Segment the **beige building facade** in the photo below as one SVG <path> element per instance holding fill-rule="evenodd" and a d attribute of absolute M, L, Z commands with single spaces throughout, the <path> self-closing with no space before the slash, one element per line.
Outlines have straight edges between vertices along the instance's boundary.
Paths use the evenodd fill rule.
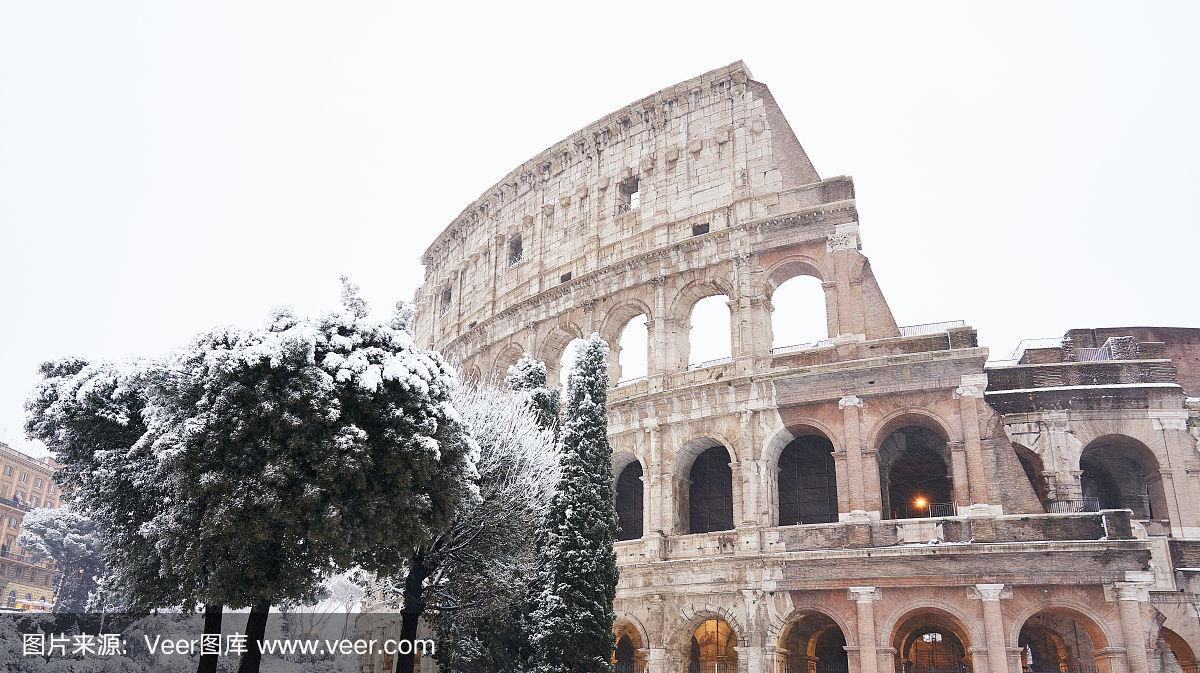
<path fill-rule="evenodd" d="M 1195 357 L 1190 345 L 1169 345 L 1136 327 L 1106 335 L 1094 329 L 1024 349 L 1011 360 L 990 363 L 974 329 L 960 322 L 898 326 L 865 254 L 852 179 L 819 176 L 769 91 L 739 61 L 656 93 L 604 117 L 522 164 L 462 212 L 425 252 L 426 281 L 416 295 L 418 339 L 458 362 L 465 378 L 499 377 L 526 351 L 547 362 L 552 382 L 570 341 L 596 331 L 613 346 L 609 416 L 620 525 L 615 664 L 629 673 L 1005 673 L 1067 671 L 1194 673 L 1200 633 L 1200 402 L 1188 396 L 1176 357 Z M 789 307 L 772 303 L 776 288 L 796 277 L 816 278 L 824 298 L 827 338 L 808 344 L 774 344 L 772 318 Z M 698 300 L 723 296 L 729 309 L 729 357 L 697 363 L 691 355 L 691 314 Z M 649 334 L 647 353 L 622 353 L 618 345 L 627 325 L 644 320 Z M 631 379 L 620 371 L 629 357 L 645 357 L 648 375 Z M 1194 344 L 1195 331 L 1176 330 L 1170 338 Z"/>
<path fill-rule="evenodd" d="M 53 605 L 57 574 L 53 562 L 21 548 L 17 541 L 25 513 L 35 508 L 60 506 L 62 493 L 53 481 L 56 469 L 49 459 L 40 460 L 0 443 L 0 607 L 36 610 L 49 610 Z"/>

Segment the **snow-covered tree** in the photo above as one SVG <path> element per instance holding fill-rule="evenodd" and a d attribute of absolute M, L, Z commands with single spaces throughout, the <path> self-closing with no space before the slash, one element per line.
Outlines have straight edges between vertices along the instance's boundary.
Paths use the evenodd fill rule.
<path fill-rule="evenodd" d="M 372 320 L 353 286 L 345 282 L 342 308 L 309 320 L 279 310 L 263 330 L 215 329 L 160 362 L 141 363 L 130 376 L 118 368 L 72 361 L 50 365 L 29 404 L 31 434 L 44 440 L 66 465 L 66 480 L 83 485 L 87 513 L 101 512 L 101 528 L 119 539 L 106 540 L 122 562 L 113 566 L 142 592 L 142 605 L 186 605 L 251 607 L 247 633 L 252 642 L 262 640 L 271 604 L 310 599 L 333 569 L 358 567 L 392 573 L 404 567 L 413 549 L 427 545 L 450 524 L 462 501 L 476 497 L 475 444 L 466 437 L 449 397 L 457 385 L 453 372 L 437 354 L 416 348 L 401 313 L 382 323 Z M 121 514 L 119 492 L 101 485 L 109 475 L 117 475 L 136 506 Z M 260 658 L 253 643 L 238 670 L 256 672 Z M 149 552 L 141 568 L 128 557 L 135 552 Z M 148 581 L 152 569 L 159 584 Z"/>
<path fill-rule="evenodd" d="M 26 401 L 26 433 L 48 445 L 62 466 L 55 479 L 70 495 L 72 507 L 96 523 L 106 547 L 108 573 L 103 583 L 110 592 L 122 593 L 124 606 L 134 611 L 187 603 L 194 592 L 188 576 L 170 576 L 153 541 L 147 537 L 141 527 L 165 506 L 168 496 L 165 486 L 155 478 L 159 463 L 143 439 L 148 432 L 142 416 L 146 405 L 146 372 L 155 368 L 153 363 L 138 361 L 107 363 L 68 358 L 43 364 L 40 371 L 43 378 Z"/>
<path fill-rule="evenodd" d="M 456 624 L 477 623 L 511 611 L 524 600 L 537 560 L 534 539 L 559 473 L 552 436 L 540 427 L 536 416 L 522 398 L 493 389 L 462 388 L 454 395 L 454 404 L 478 449 L 478 497 L 464 502 L 452 523 L 428 544 L 415 551 L 393 590 L 400 598 L 401 638 L 415 638 L 419 619 L 428 618 L 440 632 L 439 657 L 458 631 L 453 630 Z M 410 670 L 412 656 L 398 655 L 397 670 Z"/>
<path fill-rule="evenodd" d="M 510 366 L 506 373 L 505 382 L 509 389 L 523 399 L 533 409 L 542 428 L 557 434 L 560 405 L 559 390 L 547 388 L 546 364 L 525 352 L 515 365 Z"/>
<path fill-rule="evenodd" d="M 279 310 L 262 330 L 218 329 L 203 335 L 173 358 L 151 397 L 146 414 L 161 467 L 159 476 L 175 499 L 172 506 L 146 525 L 172 568 L 200 573 L 199 597 L 203 602 L 252 609 L 246 632 L 252 640 L 262 640 L 270 606 L 278 601 L 310 601 L 333 568 L 361 567 L 384 572 L 402 567 L 412 550 L 428 544 L 451 522 L 462 501 L 474 497 L 474 444 L 466 438 L 450 397 L 457 384 L 453 372 L 438 355 L 416 348 L 411 335 L 393 324 L 374 322 L 352 284 L 344 283 L 342 308 L 309 320 Z M 238 670 L 257 671 L 257 647 L 251 647 Z"/>
<path fill-rule="evenodd" d="M 58 567 L 59 578 L 55 590 L 56 597 L 54 613 L 81 613 L 87 611 L 89 598 L 97 591 L 97 584 L 104 572 L 104 545 L 97 524 L 87 517 L 69 508 L 40 508 L 28 512 L 23 518 L 22 529 L 17 541 L 22 548 L 53 559 Z"/>
<path fill-rule="evenodd" d="M 578 355 L 568 380 L 565 416 L 561 432 L 559 457 L 562 473 L 546 519 L 545 561 L 541 570 L 540 591 L 533 619 L 534 670 L 540 673 L 607 673 L 611 668 L 613 604 L 618 576 L 614 548 L 616 520 L 606 406 L 608 384 L 606 344 L 596 333 L 579 345 Z"/>

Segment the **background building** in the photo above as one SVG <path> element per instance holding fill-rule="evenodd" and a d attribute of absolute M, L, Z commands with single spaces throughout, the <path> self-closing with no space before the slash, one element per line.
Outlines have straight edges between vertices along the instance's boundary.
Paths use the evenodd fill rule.
<path fill-rule="evenodd" d="M 40 507 L 60 507 L 62 493 L 52 479 L 57 468 L 51 458 L 35 459 L 0 442 L 0 544 L 0 606 L 12 608 L 49 609 L 53 606 L 57 576 L 53 560 L 37 557 L 34 552 L 21 549 L 16 540 L 19 535 L 24 514 L 32 509 Z"/>
<path fill-rule="evenodd" d="M 1200 627 L 1200 456 L 1197 452 L 1196 331 L 1142 328 L 1072 330 L 1066 338 L 1031 344 L 1006 361 L 992 361 L 964 321 L 899 326 L 864 254 L 852 179 L 819 176 L 769 91 L 738 62 L 655 93 L 597 121 L 517 167 L 466 209 L 428 248 L 415 326 L 420 341 L 460 362 L 465 377 L 497 377 L 525 351 L 547 362 L 553 381 L 572 340 L 596 331 L 613 346 L 609 411 L 620 528 L 615 659 L 619 670 L 682 673 L 839 673 L 1195 672 Z M 803 344 L 778 343 L 771 321 L 794 305 L 775 303 L 777 289 L 808 278 L 826 328 L 825 337 Z M 691 322 L 695 307 L 715 296 L 728 311 L 728 356 L 698 360 Z M 622 352 L 621 335 L 644 322 L 648 335 L 645 353 Z M 947 283 L 984 283 L 965 266 L 946 270 Z M 622 376 L 631 358 L 643 360 L 646 376 Z M 381 660 L 366 662 L 367 670 L 388 670 Z"/>

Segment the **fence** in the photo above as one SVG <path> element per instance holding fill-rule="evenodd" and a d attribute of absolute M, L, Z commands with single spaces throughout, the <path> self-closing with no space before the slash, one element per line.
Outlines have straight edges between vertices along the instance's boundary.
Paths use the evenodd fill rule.
<path fill-rule="evenodd" d="M 900 335 L 905 337 L 940 333 L 953 328 L 965 327 L 965 320 L 954 320 L 952 321 L 947 321 L 921 324 L 904 326 L 899 327 Z"/>
<path fill-rule="evenodd" d="M 954 503 L 929 503 L 921 506 L 911 505 L 903 505 L 893 508 L 893 518 L 899 519 L 948 517 L 957 515 L 957 509 Z"/>
<path fill-rule="evenodd" d="M 694 370 L 706 368 L 722 364 L 729 363 L 733 361 L 732 357 L 728 356 L 726 357 L 718 358 L 688 365 L 688 370 Z"/>
<path fill-rule="evenodd" d="M 1099 361 L 1104 361 L 1113 359 L 1111 350 L 1108 344 L 1098 348 L 1076 348 L 1076 360 L 1080 362 Z"/>
<path fill-rule="evenodd" d="M 1100 512 L 1100 503 L 1098 498 L 1092 497 L 1087 498 L 1073 499 L 1060 499 L 1049 502 L 1048 513 L 1075 513 L 1096 512 Z"/>

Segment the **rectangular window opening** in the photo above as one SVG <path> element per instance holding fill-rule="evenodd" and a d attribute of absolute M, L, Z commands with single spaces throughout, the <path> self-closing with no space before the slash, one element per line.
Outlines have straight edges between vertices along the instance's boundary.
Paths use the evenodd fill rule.
<path fill-rule="evenodd" d="M 619 191 L 620 199 L 618 203 L 618 213 L 625 213 L 640 208 L 640 182 L 638 178 L 633 177 L 625 180 L 619 185 Z"/>
<path fill-rule="evenodd" d="M 706 234 L 710 232 L 710 226 L 707 222 L 703 224 L 694 224 L 691 228 L 692 232 L 692 236 L 696 236 Z"/>

